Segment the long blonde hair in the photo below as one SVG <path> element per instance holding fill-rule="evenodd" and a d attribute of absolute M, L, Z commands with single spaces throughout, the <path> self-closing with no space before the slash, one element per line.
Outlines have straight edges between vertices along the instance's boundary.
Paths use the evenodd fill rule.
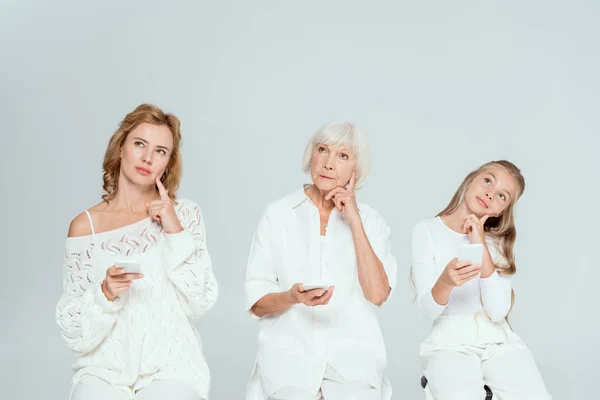
<path fill-rule="evenodd" d="M 451 214 L 458 208 L 470 183 L 473 182 L 474 178 L 494 166 L 499 166 L 503 168 L 517 180 L 517 193 L 502 214 L 498 217 L 492 217 L 488 218 L 484 225 L 484 232 L 491 237 L 497 250 L 506 262 L 506 264 L 495 264 L 496 271 L 500 275 L 510 276 L 516 274 L 516 266 L 514 254 L 514 246 L 517 234 L 515 224 L 514 211 L 516 203 L 523 193 L 525 188 L 525 180 L 519 168 L 511 162 L 504 160 L 488 162 L 467 175 L 455 193 L 447 207 L 438 214 L 439 217 Z M 511 293 L 511 311 L 514 304 L 515 298 L 514 289 Z"/>
<path fill-rule="evenodd" d="M 141 104 L 133 111 L 127 114 L 110 140 L 105 155 L 103 163 L 103 189 L 105 192 L 101 198 L 107 203 L 115 197 L 118 190 L 118 183 L 121 165 L 120 152 L 123 145 L 130 132 L 143 123 L 167 126 L 173 135 L 173 149 L 165 173 L 160 179 L 167 190 L 170 198 L 174 200 L 180 183 L 182 172 L 182 163 L 180 149 L 181 140 L 180 121 L 175 115 L 165 113 L 159 108 L 150 104 Z"/>
<path fill-rule="evenodd" d="M 498 274 L 503 275 L 514 275 L 516 272 L 516 266 L 514 256 L 514 246 L 516 239 L 516 233 L 514 213 L 515 204 L 524 192 L 525 186 L 525 181 L 520 170 L 511 162 L 504 160 L 488 162 L 467 175 L 455 193 L 447 207 L 438 214 L 439 217 L 451 214 L 458 208 L 463 198 L 469 184 L 473 181 L 475 177 L 494 166 L 499 166 L 503 168 L 517 180 L 518 191 L 508 206 L 504 211 L 501 216 L 495 218 L 491 216 L 485 223 L 484 230 L 487 235 L 491 236 L 498 250 L 507 263 L 506 265 L 495 265 Z"/>
<path fill-rule="evenodd" d="M 498 274 L 508 276 L 516 274 L 516 266 L 514 254 L 514 246 L 516 239 L 516 233 L 514 213 L 515 205 L 517 201 L 523 193 L 525 188 L 525 180 L 519 168 L 511 162 L 504 160 L 488 162 L 467 175 L 455 193 L 448 205 L 440 212 L 436 215 L 439 217 L 451 214 L 458 208 L 462 201 L 465 193 L 469 185 L 473 182 L 474 178 L 494 166 L 498 166 L 502 167 L 517 180 L 518 191 L 511 202 L 504 211 L 501 216 L 495 218 L 489 217 L 484 226 L 484 232 L 493 239 L 494 245 L 506 262 L 506 264 L 496 264 L 495 267 Z M 511 291 L 511 310 L 515 299 L 514 290 Z M 411 267 L 409 278 L 414 288 L 414 281 Z"/>

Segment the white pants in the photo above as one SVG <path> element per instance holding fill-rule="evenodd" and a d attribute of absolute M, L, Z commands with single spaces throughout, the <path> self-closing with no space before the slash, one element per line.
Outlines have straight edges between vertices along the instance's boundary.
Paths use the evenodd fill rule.
<path fill-rule="evenodd" d="M 491 388 L 495 400 L 550 400 L 551 396 L 547 392 L 542 378 L 530 352 L 522 341 L 505 323 L 494 323 L 482 314 L 460 316 L 443 316 L 435 322 L 431 336 L 421 345 L 420 355 L 425 369 L 424 374 L 428 381 L 426 389 L 426 399 L 447 400 L 484 400 L 486 395 L 484 384 Z"/>
<path fill-rule="evenodd" d="M 269 400 L 382 400 L 381 391 L 364 382 L 358 381 L 347 381 L 336 372 L 332 367 L 328 366 L 323 380 L 319 392 L 315 395 L 301 388 L 287 387 L 279 390 L 270 397 Z"/>
<path fill-rule="evenodd" d="M 174 380 L 155 380 L 148 386 L 138 391 L 135 395 L 135 400 L 202 400 L 195 391 L 186 384 L 182 382 Z M 98 378 L 90 378 L 76 385 L 71 396 L 71 400 L 129 400 L 131 399 L 126 392 Z"/>

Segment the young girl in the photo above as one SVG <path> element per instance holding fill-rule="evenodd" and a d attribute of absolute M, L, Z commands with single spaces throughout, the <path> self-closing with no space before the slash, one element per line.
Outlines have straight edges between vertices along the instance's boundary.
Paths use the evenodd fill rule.
<path fill-rule="evenodd" d="M 72 221 L 65 244 L 64 291 L 56 310 L 57 322 L 69 348 L 78 354 L 72 386 L 71 400 L 160 400 L 169 398 L 196 400 L 208 398 L 210 375 L 203 353 L 200 338 L 195 326 L 198 318 L 214 305 L 217 297 L 217 285 L 205 241 L 205 225 L 198 205 L 188 200 L 174 200 L 181 176 L 180 131 L 178 118 L 150 105 L 143 104 L 127 115 L 109 142 L 103 165 L 105 193 L 101 202 L 82 213 Z M 137 261 L 141 266 L 141 273 L 131 273 L 120 267 L 122 260 Z"/>
<path fill-rule="evenodd" d="M 514 220 L 514 206 L 524 191 L 525 183 L 519 169 L 509 161 L 492 161 L 472 172 L 465 178 L 447 207 L 436 218 L 420 221 L 413 230 L 412 249 L 413 278 L 417 292 L 417 300 L 422 314 L 434 322 L 431 334 L 421 345 L 420 354 L 428 383 L 426 390 L 426 399 L 484 400 L 486 393 L 483 385 L 489 386 L 498 400 L 522 400 L 551 399 L 545 388 L 543 381 L 530 352 L 522 341 L 511 329 L 506 318 L 512 306 L 512 290 L 511 277 L 516 271 L 513 251 L 516 235 Z M 466 244 L 481 244 L 483 248 L 483 261 L 458 260 L 459 247 Z"/>

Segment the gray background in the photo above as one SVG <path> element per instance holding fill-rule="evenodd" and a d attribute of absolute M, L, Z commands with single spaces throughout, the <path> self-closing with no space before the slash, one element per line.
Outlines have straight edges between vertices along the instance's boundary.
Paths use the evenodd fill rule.
<path fill-rule="evenodd" d="M 456 1 L 288 1 L 104 2 L 3 0 L 0 4 L 0 84 L 2 207 L 1 350 L 0 385 L 3 399 L 66 399 L 74 359 L 61 338 L 53 313 L 61 292 L 63 241 L 71 218 L 98 201 L 101 193 L 101 165 L 107 141 L 121 119 L 141 102 L 152 102 L 182 118 L 185 175 L 179 195 L 200 202 L 206 218 L 209 245 L 221 291 L 217 306 L 200 324 L 213 377 L 212 399 L 242 399 L 256 351 L 257 324 L 243 312 L 243 284 L 247 255 L 255 224 L 267 203 L 297 188 L 308 179 L 300 171 L 301 153 L 310 135 L 326 122 L 352 120 L 364 128 L 370 136 L 375 160 L 373 172 L 358 196 L 383 214 L 393 229 L 393 247 L 399 261 L 399 284 L 393 299 L 379 312 L 390 358 L 388 371 L 395 390 L 394 399 L 420 399 L 418 347 L 430 326 L 417 312 L 408 283 L 410 232 L 416 221 L 433 215 L 444 207 L 467 172 L 490 159 L 508 158 L 522 168 L 528 186 L 518 208 L 516 306 L 510 317 L 514 327 L 530 347 L 554 399 L 587 398 L 598 377 L 598 269 L 599 181 L 600 5 L 594 1 L 530 1 L 526 2 Z"/>

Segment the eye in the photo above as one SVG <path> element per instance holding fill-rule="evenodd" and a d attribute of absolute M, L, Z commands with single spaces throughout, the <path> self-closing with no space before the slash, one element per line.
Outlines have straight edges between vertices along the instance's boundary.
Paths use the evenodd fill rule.
<path fill-rule="evenodd" d="M 506 196 L 503 194 L 499 194 L 499 197 L 504 201 L 506 201 Z"/>
<path fill-rule="evenodd" d="M 326 151 L 326 148 L 323 146 L 319 146 L 318 148 L 318 152 L 322 153 Z"/>
<path fill-rule="evenodd" d="M 156 151 L 160 153 L 158 154 L 165 155 L 166 155 L 166 151 L 163 149 L 159 149 Z"/>
<path fill-rule="evenodd" d="M 347 154 L 343 153 L 341 154 L 341 158 L 345 160 L 349 159 L 349 156 Z"/>
<path fill-rule="evenodd" d="M 139 147 L 144 145 L 144 143 L 140 141 L 135 141 L 134 144 Z"/>
<path fill-rule="evenodd" d="M 485 183 L 489 185 L 491 185 L 491 180 L 488 178 L 484 178 Z"/>

